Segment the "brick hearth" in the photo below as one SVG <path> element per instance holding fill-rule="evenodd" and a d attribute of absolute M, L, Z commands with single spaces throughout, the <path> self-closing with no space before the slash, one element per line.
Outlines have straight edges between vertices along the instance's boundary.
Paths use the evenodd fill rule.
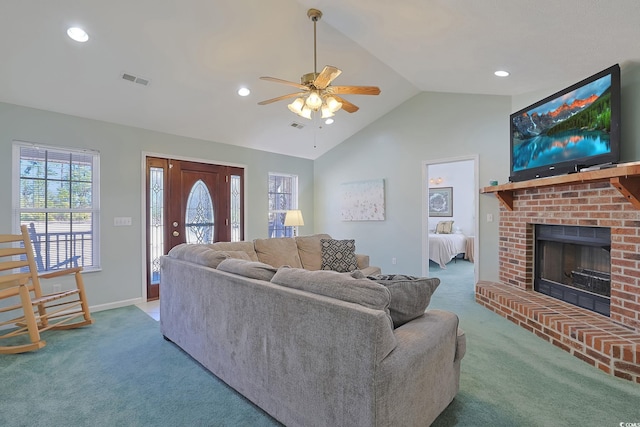
<path fill-rule="evenodd" d="M 476 288 L 476 299 L 479 303 L 603 371 L 621 378 L 640 383 L 640 211 L 607 181 L 594 183 L 564 184 L 513 191 L 513 211 L 501 206 L 499 228 L 499 283 L 480 282 Z M 611 318 L 603 316 L 533 291 L 534 261 L 534 229 L 536 224 L 572 225 L 611 228 Z"/>

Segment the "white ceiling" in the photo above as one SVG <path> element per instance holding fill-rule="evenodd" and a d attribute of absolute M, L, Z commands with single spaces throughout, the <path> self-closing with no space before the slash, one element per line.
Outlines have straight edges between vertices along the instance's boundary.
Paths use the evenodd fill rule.
<path fill-rule="evenodd" d="M 169 1 L 145 0 L 0 0 L 0 101 L 180 135 L 314 159 L 421 91 L 514 95 L 571 84 L 616 63 L 640 62 L 640 0 L 402 0 L 390 1 L 340 0 L 191 0 Z M 325 13 L 318 25 L 318 68 L 332 64 L 344 72 L 333 83 L 339 85 L 379 85 L 380 96 L 344 96 L 361 109 L 352 115 L 340 110 L 334 124 L 328 126 L 292 115 L 285 101 L 258 107 L 257 102 L 296 90 L 287 86 L 259 80 L 260 75 L 298 81 L 301 75 L 313 71 L 313 25 L 305 13 L 312 6 Z M 64 32 L 71 24 L 84 27 L 92 38 L 83 45 L 69 40 Z M 151 80 L 147 87 L 121 79 L 124 72 Z M 497 68 L 511 71 L 511 77 L 501 79 L 492 75 Z M 235 93 L 244 84 L 253 92 L 244 99 Z M 306 125 L 302 130 L 291 127 L 292 121 Z"/>

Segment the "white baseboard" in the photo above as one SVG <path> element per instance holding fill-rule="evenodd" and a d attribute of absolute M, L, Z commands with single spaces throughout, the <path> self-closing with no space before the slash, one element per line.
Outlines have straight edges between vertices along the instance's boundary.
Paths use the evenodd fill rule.
<path fill-rule="evenodd" d="M 137 298 L 126 300 L 105 304 L 98 305 L 94 306 L 90 306 L 90 312 L 97 312 L 112 309 L 119 308 L 127 306 L 139 304 L 145 301 L 141 296 L 140 298 Z"/>

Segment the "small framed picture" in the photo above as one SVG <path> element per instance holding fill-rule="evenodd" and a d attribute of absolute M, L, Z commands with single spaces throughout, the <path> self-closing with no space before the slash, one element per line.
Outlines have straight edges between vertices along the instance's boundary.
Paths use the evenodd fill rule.
<path fill-rule="evenodd" d="M 429 216 L 432 217 L 453 217 L 453 196 L 452 187 L 442 187 L 440 188 L 433 188 L 429 189 L 429 196 L 428 200 Z"/>

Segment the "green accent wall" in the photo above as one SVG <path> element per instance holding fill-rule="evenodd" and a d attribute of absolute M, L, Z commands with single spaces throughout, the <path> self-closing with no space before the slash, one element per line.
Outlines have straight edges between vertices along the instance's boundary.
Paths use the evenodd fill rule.
<path fill-rule="evenodd" d="M 300 228 L 300 234 L 326 232 L 337 238 L 355 238 L 358 252 L 370 255 L 372 264 L 380 266 L 384 273 L 422 274 L 422 178 L 424 162 L 470 156 L 478 156 L 479 187 L 486 186 L 491 178 L 506 183 L 509 173 L 509 114 L 575 82 L 565 82 L 556 88 L 512 97 L 447 93 L 421 93 L 410 99 L 314 161 L 213 142 L 188 138 L 8 104 L 0 103 L 0 179 L 5 182 L 0 191 L 0 232 L 10 232 L 12 223 L 11 156 L 12 140 L 19 140 L 51 145 L 95 149 L 101 152 L 101 249 L 102 271 L 88 274 L 86 280 L 90 304 L 100 309 L 139 302 L 143 294 L 144 254 L 142 225 L 144 153 L 246 166 L 246 240 L 267 237 L 267 172 L 291 173 L 299 176 L 300 206 L 306 225 Z M 343 222 L 340 218 L 340 184 L 348 182 L 381 179 L 385 180 L 386 217 L 384 221 Z M 622 64 L 622 161 L 634 161 L 640 158 L 640 85 L 640 65 L 633 63 Z M 480 280 L 498 280 L 498 228 L 499 204 L 493 195 L 479 195 L 477 270 Z M 113 227 L 113 217 L 133 217 L 132 227 Z M 494 216 L 494 222 L 486 222 L 488 213 Z M 348 120 L 348 115 L 341 113 L 339 120 Z"/>
<path fill-rule="evenodd" d="M 493 178 L 505 183 L 509 175 L 509 152 L 508 118 L 511 106 L 511 97 L 442 93 L 420 93 L 315 161 L 315 183 L 316 229 L 325 231 L 335 238 L 356 238 L 357 252 L 370 255 L 372 264 L 380 266 L 385 273 L 422 274 L 422 239 L 423 191 L 422 186 L 423 162 L 427 161 L 479 155 L 479 186 L 485 186 Z M 340 219 L 340 187 L 341 183 L 381 178 L 385 180 L 385 202 L 386 220 L 346 222 Z M 480 279 L 497 280 L 497 255 L 498 201 L 494 196 L 482 195 L 479 199 L 479 219 L 492 213 L 496 220 L 490 223 L 480 220 L 477 237 L 481 242 L 481 256 L 477 256 Z M 396 265 L 392 264 L 392 258 L 396 258 Z"/>
<path fill-rule="evenodd" d="M 240 165 L 245 167 L 246 181 L 245 194 L 245 239 L 267 238 L 268 230 L 268 172 L 292 173 L 299 176 L 299 207 L 304 212 L 305 226 L 300 227 L 300 234 L 311 234 L 314 228 L 313 201 L 313 161 L 219 143 L 188 138 L 8 104 L 0 102 L 0 181 L 5 183 L 0 190 L 0 233 L 9 233 L 12 229 L 12 141 L 17 140 L 65 147 L 94 149 L 100 152 L 101 261 L 102 271 L 86 273 L 85 280 L 90 305 L 99 309 L 139 302 L 143 295 L 143 286 L 145 257 L 143 243 L 144 154 L 198 160 L 205 162 Z M 113 227 L 113 217 L 132 217 L 132 226 Z"/>

